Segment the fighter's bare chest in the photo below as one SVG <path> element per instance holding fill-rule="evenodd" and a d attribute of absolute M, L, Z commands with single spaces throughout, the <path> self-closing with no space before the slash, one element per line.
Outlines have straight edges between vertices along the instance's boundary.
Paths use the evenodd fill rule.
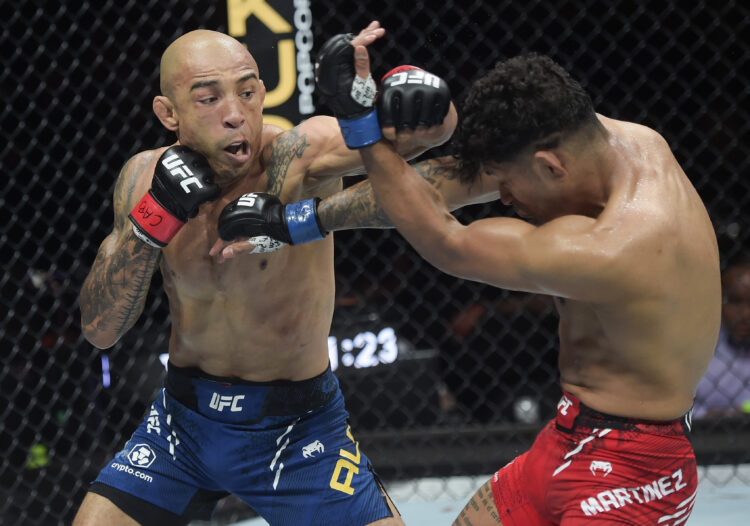
<path fill-rule="evenodd" d="M 276 281 L 282 277 L 285 269 L 289 266 L 288 257 L 285 250 L 264 254 L 242 254 L 221 263 L 209 254 L 210 249 L 219 239 L 216 223 L 196 217 L 194 224 L 184 227 L 164 251 L 161 266 L 161 270 L 165 286 L 179 294 L 196 298 L 209 299 L 219 292 L 231 297 L 247 295 L 264 287 L 264 283 Z"/>
<path fill-rule="evenodd" d="M 166 284 L 171 284 L 180 290 L 199 289 L 209 293 L 212 289 L 229 290 L 249 284 L 257 280 L 271 279 L 275 269 L 284 267 L 283 251 L 273 253 L 253 255 L 247 254 L 219 263 L 215 257 L 210 256 L 210 249 L 219 241 L 218 224 L 221 213 L 228 204 L 249 192 L 268 192 L 268 181 L 264 178 L 258 180 L 237 185 L 215 201 L 202 205 L 198 215 L 189 219 L 163 251 L 162 272 Z M 279 189 L 285 194 L 295 194 L 294 189 Z"/>

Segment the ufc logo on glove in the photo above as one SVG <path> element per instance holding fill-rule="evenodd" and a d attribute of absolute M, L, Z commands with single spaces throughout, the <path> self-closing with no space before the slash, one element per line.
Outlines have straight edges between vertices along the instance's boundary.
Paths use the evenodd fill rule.
<path fill-rule="evenodd" d="M 238 200 L 237 204 L 240 206 L 244 206 L 251 207 L 255 206 L 257 194 L 255 193 L 249 193 L 241 196 Z"/>
<path fill-rule="evenodd" d="M 390 75 L 384 82 L 389 86 L 396 86 L 404 84 L 420 84 L 436 88 L 440 88 L 441 79 L 435 75 L 420 69 L 409 69 L 411 70 L 397 72 Z"/>
<path fill-rule="evenodd" d="M 203 188 L 203 186 L 200 182 L 177 154 L 174 154 L 161 160 L 163 166 L 167 169 L 172 176 L 179 177 L 185 179 L 179 184 L 186 193 L 190 193 L 189 184 L 195 184 L 199 188 Z"/>

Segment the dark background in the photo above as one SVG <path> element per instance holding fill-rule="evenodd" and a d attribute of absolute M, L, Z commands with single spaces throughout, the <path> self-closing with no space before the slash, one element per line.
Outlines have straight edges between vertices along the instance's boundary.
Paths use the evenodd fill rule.
<path fill-rule="evenodd" d="M 116 175 L 130 155 L 172 142 L 151 112 L 151 100 L 158 90 L 158 62 L 164 47 L 185 31 L 203 27 L 226 31 L 227 15 L 224 3 L 191 1 L 54 2 L 0 0 L 2 106 L 0 110 L 0 255 L 3 271 L 0 277 L 0 384 L 4 402 L 0 410 L 0 487 L 7 497 L 0 501 L 2 524 L 53 524 L 70 522 L 88 483 L 139 422 L 163 375 L 157 354 L 165 351 L 169 319 L 157 276 L 141 321 L 119 344 L 103 353 L 81 338 L 76 297 L 101 241 L 112 227 L 111 195 Z M 357 30 L 376 18 L 389 32 L 373 49 L 374 77 L 403 62 L 421 66 L 445 78 L 459 103 L 470 83 L 500 59 L 530 50 L 551 55 L 584 84 L 600 113 L 656 128 L 666 139 L 707 205 L 721 242 L 723 264 L 749 247 L 748 90 L 750 9 L 742 2 L 632 2 L 543 1 L 352 2 L 312 1 L 315 50 L 329 35 Z M 357 436 L 386 479 L 490 472 L 527 446 L 541 419 L 550 416 L 557 397 L 555 316 L 546 298 L 511 293 L 445 276 L 421 260 L 396 232 L 372 230 L 335 234 L 339 305 L 331 332 L 339 340 L 387 326 L 395 328 L 401 351 L 396 363 L 358 370 L 342 367 L 339 372 Z M 736 464 L 749 461 L 746 418 L 721 418 L 696 423 L 696 449 L 700 462 Z M 464 222 L 489 214 L 511 214 L 500 203 L 466 208 L 456 214 Z M 218 512 L 216 522 L 247 515 L 248 511 L 228 500 Z M 527 421 L 513 409 L 521 397 L 529 397 L 538 414 Z M 102 356 L 110 360 L 111 387 L 102 386 Z"/>

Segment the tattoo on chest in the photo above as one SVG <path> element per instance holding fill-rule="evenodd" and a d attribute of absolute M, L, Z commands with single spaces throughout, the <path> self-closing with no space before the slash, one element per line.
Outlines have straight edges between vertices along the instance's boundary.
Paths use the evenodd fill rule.
<path fill-rule="evenodd" d="M 280 194 L 290 166 L 295 159 L 300 159 L 309 145 L 306 139 L 306 135 L 300 135 L 295 129 L 290 131 L 277 138 L 271 146 L 271 153 L 267 172 L 268 182 L 266 191 L 271 194 L 279 196 Z"/>

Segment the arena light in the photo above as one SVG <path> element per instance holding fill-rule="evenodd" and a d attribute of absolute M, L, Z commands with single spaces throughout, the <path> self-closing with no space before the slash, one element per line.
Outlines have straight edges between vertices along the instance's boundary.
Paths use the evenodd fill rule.
<path fill-rule="evenodd" d="M 102 378 L 102 384 L 104 388 L 109 388 L 111 384 L 109 359 L 108 355 L 105 354 L 101 356 Z"/>

